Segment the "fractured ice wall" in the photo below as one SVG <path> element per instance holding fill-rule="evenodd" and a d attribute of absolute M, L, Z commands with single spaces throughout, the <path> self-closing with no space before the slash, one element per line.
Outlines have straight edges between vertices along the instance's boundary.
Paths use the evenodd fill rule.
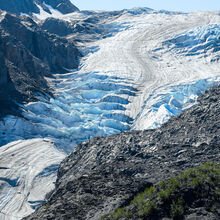
<path fill-rule="evenodd" d="M 211 53 L 215 53 L 215 54 L 211 61 L 215 61 L 217 58 L 220 59 L 220 25 L 218 24 L 210 24 L 212 25 L 201 26 L 195 29 L 179 34 L 173 38 L 169 40 L 164 42 L 164 45 L 167 45 L 170 49 L 171 50 L 175 50 L 179 53 L 183 53 L 187 56 L 192 56 L 197 55 L 201 56 L 201 57 L 210 55 Z"/>
<path fill-rule="evenodd" d="M 130 86 L 124 83 L 125 82 L 122 78 L 96 74 L 97 73 L 87 73 L 82 75 L 78 75 L 74 73 L 63 75 L 61 75 L 57 81 L 56 89 L 60 91 L 56 98 L 52 98 L 48 101 L 43 99 L 39 102 L 31 103 L 23 106 L 24 110 L 23 115 L 27 120 L 13 116 L 9 116 L 4 119 L 4 122 L 0 122 L 0 129 L 4 132 L 0 134 L 2 144 L 19 139 L 24 139 L 36 137 L 51 137 L 66 151 L 70 151 L 77 144 L 96 136 L 104 136 L 118 133 L 122 131 L 129 130 L 132 122 L 131 118 L 126 116 L 124 112 L 128 103 L 127 94 L 133 96 L 137 90 Z"/>
<path fill-rule="evenodd" d="M 189 108 L 196 103 L 198 96 L 201 96 L 204 91 L 219 83 L 220 77 L 215 77 L 213 78 L 203 79 L 189 83 L 170 86 L 160 88 L 152 92 L 152 93 L 149 97 L 145 102 L 139 115 L 134 121 L 133 129 L 139 130 L 148 129 L 153 129 L 158 127 L 167 121 L 172 117 L 179 115 L 183 111 Z"/>

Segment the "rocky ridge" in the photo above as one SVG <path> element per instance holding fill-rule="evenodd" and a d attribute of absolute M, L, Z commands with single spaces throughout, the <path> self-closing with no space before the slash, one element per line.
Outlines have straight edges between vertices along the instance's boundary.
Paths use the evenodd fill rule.
<path fill-rule="evenodd" d="M 63 14 L 71 13 L 72 12 L 80 10 L 69 1 L 71 0 L 31 0 L 33 1 L 27 0 L 10 0 L 6 1 L 4 0 L 0 0 L 0 9 L 6 11 L 17 14 L 18 15 L 23 14 L 27 14 L 31 15 L 34 13 L 38 14 L 40 13 L 40 9 L 39 6 L 46 12 L 50 14 L 52 13 L 51 11 L 51 7 L 56 10 L 57 10 Z"/>
<path fill-rule="evenodd" d="M 205 92 L 198 100 L 198 104 L 178 116 L 171 119 L 160 128 L 153 130 L 124 132 L 117 135 L 106 137 L 99 137 L 78 145 L 74 150 L 60 165 L 56 184 L 56 188 L 48 197 L 47 203 L 41 207 L 35 213 L 24 219 L 100 219 L 103 215 L 107 214 L 116 208 L 129 204 L 136 194 L 164 179 L 179 173 L 180 171 L 203 164 L 207 161 L 219 161 L 220 155 L 220 112 L 219 114 L 220 104 L 218 101 L 220 96 L 220 86 L 216 86 Z M 190 215 L 202 219 L 204 216 L 197 210 L 203 208 L 198 206 L 191 209 Z M 213 220 L 220 216 L 214 216 Z"/>
<path fill-rule="evenodd" d="M 63 19 L 56 17 L 49 17 L 39 23 L 42 29 L 47 31 L 52 34 L 55 34 L 62 37 L 70 37 L 68 36 L 74 37 L 75 40 L 79 42 L 89 42 L 94 41 L 98 39 L 102 39 L 114 35 L 114 33 L 108 31 L 114 27 L 105 24 L 109 22 L 109 20 L 113 20 L 122 15 L 125 11 L 109 11 L 111 12 L 106 11 L 102 12 L 88 11 L 80 11 L 80 15 L 78 18 L 77 16 L 71 19 Z"/>
<path fill-rule="evenodd" d="M 15 114 L 17 106 L 15 102 L 21 103 L 36 100 L 36 97 L 40 94 L 50 94 L 50 90 L 44 77 L 49 76 L 53 73 L 59 73 L 66 72 L 65 68 L 70 69 L 76 68 L 78 63 L 78 57 L 80 54 L 73 42 L 44 31 L 29 17 L 24 17 L 20 18 L 7 12 L 0 12 L 0 54 L 1 62 L 0 66 L 1 70 L 0 75 L 0 86 L 1 84 L 0 94 L 1 116 L 12 113 Z"/>

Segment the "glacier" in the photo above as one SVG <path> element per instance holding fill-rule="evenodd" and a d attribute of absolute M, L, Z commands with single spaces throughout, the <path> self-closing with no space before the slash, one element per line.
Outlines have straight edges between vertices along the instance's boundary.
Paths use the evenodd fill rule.
<path fill-rule="evenodd" d="M 43 203 L 47 193 L 51 191 L 54 187 L 53 183 L 56 179 L 56 172 L 59 163 L 65 158 L 65 154 L 57 149 L 53 141 L 47 138 L 43 139 L 41 137 L 23 141 L 21 140 L 12 142 L 4 146 L 0 147 L 0 171 L 1 175 L 0 180 L 0 205 L 1 209 L 0 214 L 0 219 L 21 219 L 25 215 L 32 212 L 41 204 Z"/>
<path fill-rule="evenodd" d="M 163 43 L 167 44 L 170 49 L 171 50 L 175 50 L 179 53 L 183 53 L 187 56 L 193 56 L 195 55 L 204 56 L 204 54 L 208 58 L 209 54 L 216 53 L 220 50 L 220 25 L 218 24 L 209 24 L 211 25 L 201 26 L 193 30 L 188 31 L 180 34 L 174 38 Z M 211 59 L 214 61 L 215 57 Z"/>
<path fill-rule="evenodd" d="M 77 43 L 84 57 L 81 59 L 79 68 L 75 70 L 67 70 L 67 74 L 57 74 L 52 78 L 47 78 L 48 82 L 54 91 L 54 97 L 39 97 L 39 101 L 26 104 L 20 106 L 23 110 L 23 117 L 9 115 L 0 122 L 0 177 L 0 197 L 0 219 L 20 219 L 32 212 L 39 205 L 44 202 L 46 193 L 53 189 L 58 165 L 63 158 L 70 153 L 74 146 L 96 136 L 103 136 L 115 134 L 132 129 L 134 130 L 153 129 L 195 104 L 198 96 L 202 94 L 205 90 L 218 83 L 220 79 L 219 62 L 219 39 L 220 17 L 218 12 L 197 12 L 189 13 L 158 11 L 146 8 L 142 9 L 138 8 L 119 12 L 90 12 L 86 11 L 78 12 L 67 15 L 53 15 L 70 22 L 75 22 L 100 17 L 98 26 L 100 30 L 96 37 L 92 34 L 90 39 Z M 43 15 L 38 19 L 44 19 Z"/>
<path fill-rule="evenodd" d="M 124 83 L 125 79 L 97 74 L 98 73 L 91 73 L 83 74 L 80 78 L 77 73 L 69 73 L 59 76 L 59 79 L 52 82 L 57 85 L 59 92 L 55 98 L 50 98 L 50 100 L 42 99 L 38 102 L 28 104 L 23 106 L 24 111 L 23 116 L 27 119 L 11 116 L 5 117 L 4 122 L 0 123 L 1 130 L 4 130 L 4 135 L 1 135 L 1 141 L 6 143 L 11 135 L 14 142 L 17 139 L 24 139 L 38 137 L 50 137 L 67 153 L 69 153 L 75 145 L 95 136 L 102 136 L 114 134 L 130 129 L 133 120 L 124 114 L 126 107 L 125 107 L 129 102 L 127 98 L 121 96 L 135 95 L 137 89 Z"/>

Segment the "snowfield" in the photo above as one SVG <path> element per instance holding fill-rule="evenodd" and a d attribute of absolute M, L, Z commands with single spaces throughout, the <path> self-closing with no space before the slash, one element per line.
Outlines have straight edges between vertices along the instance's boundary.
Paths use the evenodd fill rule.
<path fill-rule="evenodd" d="M 32 139 L 30 140 L 13 142 L 0 148 L 0 205 L 1 209 L 0 214 L 0 219 L 20 219 L 26 215 L 31 213 L 35 209 L 44 201 L 46 194 L 54 188 L 54 183 L 56 179 L 56 171 L 60 162 L 65 158 L 65 154 L 57 150 L 53 142 L 49 139 Z"/>
<path fill-rule="evenodd" d="M 55 91 L 55 98 L 46 99 L 41 97 L 39 102 L 26 104 L 23 108 L 24 119 L 13 116 L 7 116 L 0 124 L 0 144 L 5 146 L 0 147 L 0 174 L 1 193 L 0 206 L 0 217 L 19 219 L 33 211 L 38 201 L 42 202 L 46 193 L 52 189 L 55 178 L 57 165 L 73 148 L 77 144 L 93 137 L 109 135 L 132 129 L 139 130 L 156 128 L 169 119 L 195 104 L 198 96 L 208 88 L 219 82 L 220 78 L 220 19 L 219 12 L 204 12 L 182 13 L 162 11 L 156 11 L 149 9 L 134 9 L 123 11 L 114 16 L 110 16 L 113 12 L 78 12 L 68 15 L 58 16 L 68 22 L 92 18 L 98 14 L 105 17 L 98 27 L 104 36 L 79 44 L 85 56 L 81 60 L 79 69 L 71 71 L 65 74 L 57 74 L 54 79 L 47 79 Z M 17 166 L 11 170 L 15 163 Z"/>

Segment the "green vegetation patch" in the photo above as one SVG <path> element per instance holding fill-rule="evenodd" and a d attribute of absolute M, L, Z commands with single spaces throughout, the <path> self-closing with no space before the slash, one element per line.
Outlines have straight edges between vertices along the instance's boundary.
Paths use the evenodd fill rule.
<path fill-rule="evenodd" d="M 102 217 L 104 219 L 160 219 L 160 217 L 168 217 L 174 219 L 182 219 L 186 211 L 191 207 L 205 207 L 207 211 L 215 213 L 217 209 L 216 206 L 220 205 L 220 164 L 211 162 L 208 162 L 203 165 L 199 167 L 189 169 L 183 172 L 179 175 L 166 180 L 160 182 L 156 185 L 146 189 L 145 191 L 137 195 L 131 202 L 129 206 L 118 209 L 108 215 Z"/>

